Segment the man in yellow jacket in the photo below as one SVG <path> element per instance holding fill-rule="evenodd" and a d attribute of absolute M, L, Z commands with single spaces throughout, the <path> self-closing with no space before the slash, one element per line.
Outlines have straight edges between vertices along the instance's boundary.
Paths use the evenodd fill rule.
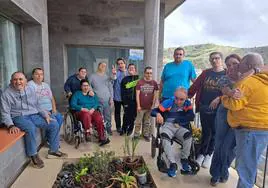
<path fill-rule="evenodd" d="M 239 175 L 238 188 L 252 188 L 254 185 L 257 167 L 260 157 L 268 143 L 268 74 L 259 74 L 259 67 L 263 66 L 263 59 L 260 54 L 252 53 L 247 55 L 243 58 L 241 63 L 237 68 L 237 79 L 240 80 L 236 82 L 235 87 L 241 91 L 243 95 L 240 99 L 236 99 L 226 96 L 222 96 L 222 103 L 228 110 L 228 115 L 227 120 L 231 127 L 235 129 L 237 149 L 236 152 L 236 169 Z M 255 69 L 255 74 L 242 79 L 238 79 L 245 73 L 251 69 Z"/>

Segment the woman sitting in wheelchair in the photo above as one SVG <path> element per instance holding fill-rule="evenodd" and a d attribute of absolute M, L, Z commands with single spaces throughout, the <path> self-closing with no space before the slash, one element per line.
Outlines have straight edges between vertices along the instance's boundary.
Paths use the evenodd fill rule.
<path fill-rule="evenodd" d="M 187 91 L 183 88 L 179 88 L 174 92 L 174 97 L 165 100 L 160 104 L 158 108 L 153 109 L 151 115 L 156 118 L 157 123 L 162 126 L 160 129 L 160 136 L 162 140 L 162 146 L 167 157 L 170 163 L 170 165 L 167 172 L 170 177 L 175 177 L 177 172 L 177 168 L 176 157 L 173 151 L 172 146 L 172 139 L 175 138 L 179 140 L 182 144 L 181 157 L 181 164 L 182 166 L 181 173 L 186 174 L 192 174 L 192 170 L 188 160 L 190 153 L 192 142 L 192 137 L 190 125 L 190 121 L 194 121 L 194 115 L 191 103 L 187 98 Z"/>
<path fill-rule="evenodd" d="M 91 134 L 92 124 L 95 125 L 98 133 L 99 138 L 100 146 L 102 146 L 109 143 L 110 142 L 109 138 L 106 138 L 105 135 L 104 124 L 102 116 L 100 112 L 98 111 L 99 103 L 96 95 L 92 96 L 89 95 L 90 87 L 89 81 L 85 79 L 82 79 L 80 83 L 81 89 L 81 91 L 76 91 L 72 97 L 70 103 L 71 109 L 75 111 L 75 114 L 77 117 L 82 123 L 85 130 L 85 134 L 86 140 L 89 140 L 90 134 Z"/>

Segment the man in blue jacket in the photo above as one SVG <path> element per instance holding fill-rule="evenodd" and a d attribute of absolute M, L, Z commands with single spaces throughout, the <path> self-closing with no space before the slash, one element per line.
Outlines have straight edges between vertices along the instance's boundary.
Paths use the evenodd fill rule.
<path fill-rule="evenodd" d="M 170 163 L 170 166 L 168 170 L 168 175 L 171 177 L 175 177 L 177 172 L 177 167 L 176 156 L 173 151 L 171 139 L 175 137 L 182 142 L 183 147 L 181 151 L 181 163 L 182 167 L 181 171 L 185 174 L 192 174 L 191 168 L 189 164 L 188 159 L 190 152 L 192 141 L 192 134 L 190 130 L 190 121 L 193 121 L 194 117 L 193 109 L 192 108 L 191 103 L 187 98 L 187 93 L 186 89 L 182 88 L 178 88 L 175 92 L 173 97 L 165 100 L 160 104 L 158 108 L 153 109 L 151 115 L 156 118 L 157 123 L 161 125 L 160 132 L 161 138 L 163 139 L 162 143 L 163 145 L 164 151 Z"/>

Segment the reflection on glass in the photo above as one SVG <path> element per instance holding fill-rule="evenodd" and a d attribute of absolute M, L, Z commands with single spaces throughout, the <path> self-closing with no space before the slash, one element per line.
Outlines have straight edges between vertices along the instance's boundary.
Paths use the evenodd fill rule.
<path fill-rule="evenodd" d="M 0 16 L 0 89 L 4 89 L 9 83 L 10 77 L 13 72 L 17 71 L 22 69 L 21 46 L 20 35 L 20 27 L 12 22 Z"/>

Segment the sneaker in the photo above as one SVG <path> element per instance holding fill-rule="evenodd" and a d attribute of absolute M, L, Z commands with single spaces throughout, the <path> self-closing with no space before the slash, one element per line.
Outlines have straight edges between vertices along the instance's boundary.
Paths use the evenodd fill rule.
<path fill-rule="evenodd" d="M 41 158 L 40 158 L 38 154 L 37 154 L 33 156 L 31 156 L 31 159 L 33 163 L 33 167 L 36 168 L 40 169 L 44 167 L 44 163 Z"/>
<path fill-rule="evenodd" d="M 109 143 L 110 143 L 110 141 L 108 137 L 106 140 L 104 140 L 100 141 L 100 142 L 99 146 L 103 146 Z"/>
<path fill-rule="evenodd" d="M 177 171 L 177 164 L 176 163 L 172 163 L 171 162 L 170 167 L 168 170 L 168 172 L 167 172 L 169 177 L 176 177 Z"/>
<path fill-rule="evenodd" d="M 201 154 L 200 156 L 199 154 L 196 160 L 196 161 L 199 165 L 201 167 L 205 158 L 204 155 Z"/>
<path fill-rule="evenodd" d="M 218 179 L 214 179 L 213 176 L 210 180 L 210 185 L 214 187 L 218 185 L 216 184 L 219 184 L 219 180 Z"/>
<path fill-rule="evenodd" d="M 91 136 L 89 132 L 86 132 L 85 134 L 85 138 L 86 142 L 91 142 L 92 141 Z"/>
<path fill-rule="evenodd" d="M 188 159 L 181 159 L 182 170 L 186 172 L 190 172 L 191 170 L 191 166 L 189 164 Z"/>
<path fill-rule="evenodd" d="M 120 132 L 120 136 L 123 136 L 125 133 L 122 129 Z"/>
<path fill-rule="evenodd" d="M 63 158 L 64 159 L 68 157 L 68 155 L 67 154 L 62 152 L 58 150 L 57 152 L 48 151 L 47 159 L 48 157 L 48 159 L 59 158 Z"/>
<path fill-rule="evenodd" d="M 127 131 L 127 136 L 130 136 L 132 133 L 132 131 Z"/>
<path fill-rule="evenodd" d="M 212 157 L 212 155 L 206 155 L 202 165 L 203 168 L 210 168 Z"/>

